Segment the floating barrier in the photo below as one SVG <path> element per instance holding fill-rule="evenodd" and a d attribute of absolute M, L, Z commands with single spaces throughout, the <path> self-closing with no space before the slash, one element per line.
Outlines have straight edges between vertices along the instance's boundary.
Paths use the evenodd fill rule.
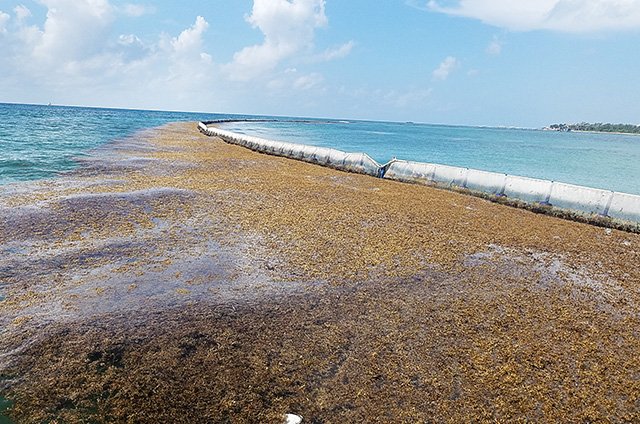
<path fill-rule="evenodd" d="M 550 195 L 553 182 L 552 181 L 523 177 L 507 175 L 505 189 L 503 195 L 510 198 L 515 198 L 530 203 L 535 203 L 549 205 L 549 195 Z"/>
<path fill-rule="evenodd" d="M 218 121 L 204 123 L 200 122 L 198 126 L 200 131 L 207 135 L 218 137 L 229 143 L 242 146 L 258 152 L 272 155 L 286 157 L 350 172 L 374 176 L 378 176 L 381 166 L 365 153 L 349 153 L 334 149 L 286 142 L 269 140 L 251 136 L 235 133 L 217 128 L 209 125 Z"/>
<path fill-rule="evenodd" d="M 608 215 L 608 209 L 614 192 L 595 189 L 558 182 L 553 182 L 548 202 L 556 207 L 579 211 L 587 214 L 604 216 Z"/>
<path fill-rule="evenodd" d="M 334 149 L 265 139 L 226 131 L 209 125 L 227 121 L 199 122 L 198 129 L 206 135 L 218 137 L 229 143 L 243 146 L 258 152 L 295 159 L 344 171 L 368 175 L 397 181 L 431 185 L 479 193 L 516 200 L 531 204 L 551 207 L 576 213 L 588 217 L 610 218 L 617 221 L 640 224 L 640 196 L 574 185 L 565 183 L 444 165 L 392 159 L 388 164 L 380 164 L 365 153 L 349 153 Z"/>
<path fill-rule="evenodd" d="M 607 215 L 615 219 L 640 223 L 640 196 L 633 195 L 624 193 L 614 192 L 610 204 Z"/>
<path fill-rule="evenodd" d="M 469 169 L 467 175 L 466 188 L 470 190 L 495 195 L 504 195 L 508 174 L 495 173 L 473 169 Z"/>

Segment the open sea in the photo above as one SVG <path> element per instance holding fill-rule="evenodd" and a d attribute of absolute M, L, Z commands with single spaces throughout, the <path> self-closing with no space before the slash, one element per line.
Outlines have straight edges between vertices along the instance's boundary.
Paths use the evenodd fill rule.
<path fill-rule="evenodd" d="M 564 133 L 525 129 L 470 127 L 386 122 L 309 120 L 303 122 L 278 118 L 280 122 L 235 122 L 222 125 L 224 129 L 266 138 L 330 147 L 351 152 L 365 152 L 382 164 L 393 158 L 443 164 L 545 179 L 640 195 L 640 136 L 570 132 Z M 92 149 L 110 141 L 129 136 L 142 129 L 177 121 L 270 118 L 265 117 L 212 114 L 26 105 L 0 104 L 0 184 L 51 177 L 78 166 L 74 158 L 89 154 Z"/>
<path fill-rule="evenodd" d="M 129 136 L 142 129 L 159 126 L 170 122 L 224 119 L 242 119 L 242 116 L 213 114 L 153 111 L 57 106 L 13 104 L 0 104 L 0 184 L 53 177 L 60 172 L 72 170 L 78 165 L 74 158 L 86 155 L 93 149 L 108 142 Z"/>

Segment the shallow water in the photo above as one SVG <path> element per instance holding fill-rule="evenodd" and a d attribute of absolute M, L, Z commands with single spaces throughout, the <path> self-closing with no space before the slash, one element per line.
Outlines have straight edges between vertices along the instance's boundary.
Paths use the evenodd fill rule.
<path fill-rule="evenodd" d="M 522 129 L 463 127 L 406 123 L 310 120 L 279 118 L 278 122 L 256 122 L 255 119 L 274 118 L 258 116 L 110 109 L 12 104 L 0 104 L 0 184 L 46 178 L 78 167 L 78 160 L 100 145 L 129 136 L 141 130 L 170 122 L 229 119 L 253 119 L 253 122 L 236 122 L 223 125 L 225 129 L 268 138 L 336 148 L 341 150 L 366 152 L 381 163 L 393 158 L 444 164 L 546 179 L 640 195 L 640 137 L 630 135 L 579 133 L 562 133 Z"/>
<path fill-rule="evenodd" d="M 0 424 L 13 424 L 13 422 L 6 414 L 13 403 L 7 399 L 1 396 L 0 397 Z"/>
<path fill-rule="evenodd" d="M 74 159 L 86 155 L 89 150 L 113 140 L 127 137 L 140 130 L 178 121 L 192 121 L 229 118 L 231 115 L 174 112 L 152 111 L 33 105 L 0 103 L 0 184 L 13 182 L 48 178 L 58 173 L 76 168 L 78 164 Z"/>
<path fill-rule="evenodd" d="M 231 123 L 223 125 L 224 129 L 265 138 L 329 147 L 351 152 L 365 152 L 382 164 L 393 158 L 449 165 L 544 179 L 640 195 L 640 136 L 629 135 L 569 132 L 565 133 L 528 129 L 470 127 L 381 122 L 339 121 L 329 123 L 325 121 L 309 122 L 259 122 Z"/>

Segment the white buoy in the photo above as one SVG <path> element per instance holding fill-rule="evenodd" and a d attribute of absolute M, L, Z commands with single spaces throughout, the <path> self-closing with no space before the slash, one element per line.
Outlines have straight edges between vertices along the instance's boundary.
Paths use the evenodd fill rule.
<path fill-rule="evenodd" d="M 285 424 L 301 424 L 303 419 L 302 418 L 302 417 L 297 415 L 291 414 L 286 414 L 285 416 L 286 422 L 285 420 Z"/>

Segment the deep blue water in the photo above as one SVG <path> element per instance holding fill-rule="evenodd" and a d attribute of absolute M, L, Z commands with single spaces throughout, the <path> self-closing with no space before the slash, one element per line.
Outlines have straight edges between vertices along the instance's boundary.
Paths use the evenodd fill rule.
<path fill-rule="evenodd" d="M 618 191 L 640 195 L 640 136 L 570 132 L 566 133 L 526 129 L 489 128 L 399 123 L 344 121 L 328 123 L 320 121 L 314 124 L 297 122 L 235 123 L 225 124 L 221 128 L 266 138 L 336 148 L 344 151 L 365 152 L 382 164 L 393 158 L 450 165 L 545 179 L 592 187 Z"/>
<path fill-rule="evenodd" d="M 582 133 L 559 133 L 533 130 L 443 126 L 436 125 L 353 121 L 316 121 L 315 123 L 293 122 L 257 122 L 224 124 L 223 128 L 267 138 L 331 147 L 346 151 L 364 151 L 380 162 L 386 162 L 394 156 L 403 159 L 452 165 L 547 179 L 636 194 L 640 194 L 640 136 L 634 136 Z M 74 159 L 107 142 L 134 134 L 138 130 L 177 121 L 258 118 L 250 116 L 48 106 L 0 104 L 0 183 L 48 178 L 78 166 Z"/>

